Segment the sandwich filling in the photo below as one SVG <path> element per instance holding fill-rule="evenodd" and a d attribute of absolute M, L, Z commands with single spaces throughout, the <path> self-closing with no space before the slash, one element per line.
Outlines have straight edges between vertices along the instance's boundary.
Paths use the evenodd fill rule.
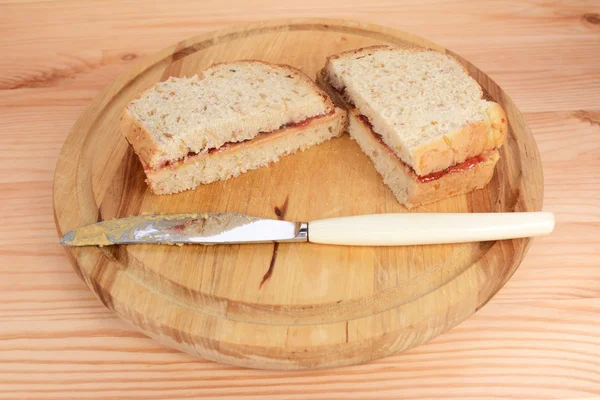
<path fill-rule="evenodd" d="M 464 172 L 469 170 L 484 162 L 489 158 L 493 151 L 489 151 L 470 158 L 460 163 L 441 171 L 435 172 L 422 176 L 417 175 L 413 168 L 401 160 L 395 151 L 385 143 L 381 135 L 374 131 L 373 127 L 368 118 L 362 114 L 358 114 L 358 117 L 364 125 L 368 127 L 369 131 L 375 138 L 381 146 L 394 156 L 397 161 L 407 170 L 410 171 L 411 175 L 420 183 L 426 183 L 439 179 L 447 174 Z"/>
<path fill-rule="evenodd" d="M 175 160 L 170 160 L 164 162 L 156 168 L 152 168 L 145 163 L 140 159 L 143 165 L 145 171 L 155 171 L 168 168 L 173 169 L 177 169 L 182 164 L 190 160 L 197 159 L 203 157 L 209 156 L 213 154 L 233 150 L 241 146 L 263 141 L 271 137 L 277 136 L 287 129 L 301 129 L 306 127 L 316 120 L 333 115 L 336 112 L 334 108 L 332 111 L 326 114 L 317 115 L 310 117 L 298 122 L 292 122 L 284 124 L 276 130 L 269 132 L 261 132 L 251 139 L 234 142 L 228 142 L 217 148 L 213 148 L 209 149 L 205 152 L 195 152 L 191 151 L 185 156 Z"/>
<path fill-rule="evenodd" d="M 433 172 L 426 175 L 418 175 L 412 167 L 404 162 L 400 157 L 397 152 L 388 145 L 380 134 L 376 132 L 368 117 L 360 113 L 343 89 L 339 90 L 332 85 L 327 78 L 326 74 L 322 73 L 321 78 L 329 86 L 328 90 L 332 91 L 336 94 L 338 98 L 343 100 L 347 106 L 352 108 L 357 111 L 358 117 L 364 125 L 368 127 L 369 132 L 374 136 L 380 145 L 393 155 L 396 160 L 420 183 L 426 183 L 439 179 L 447 174 L 463 172 L 467 171 L 488 160 L 494 149 L 468 159 L 462 162 L 449 167 L 441 171 Z"/>

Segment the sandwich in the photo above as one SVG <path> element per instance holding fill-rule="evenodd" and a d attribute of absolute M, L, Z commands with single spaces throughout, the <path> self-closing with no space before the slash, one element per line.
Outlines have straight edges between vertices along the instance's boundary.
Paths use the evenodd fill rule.
<path fill-rule="evenodd" d="M 507 133 L 507 120 L 505 112 L 499 104 L 484 99 L 481 87 L 456 60 L 444 54 L 429 49 L 393 46 L 372 46 L 330 56 L 317 78 L 318 82 L 336 101 L 348 110 L 348 132 L 372 162 L 399 202 L 409 208 L 483 188 L 491 180 L 499 154 L 498 150 L 505 141 Z"/>
<path fill-rule="evenodd" d="M 142 163 L 151 191 L 156 194 L 171 194 L 194 188 L 199 185 L 230 178 L 276 161 L 281 157 L 310 147 L 342 134 L 346 124 L 346 112 L 340 108 L 305 74 L 293 67 L 257 61 L 239 61 L 214 65 L 197 75 L 186 78 L 170 78 L 151 87 L 127 105 L 121 116 L 121 130 Z"/>

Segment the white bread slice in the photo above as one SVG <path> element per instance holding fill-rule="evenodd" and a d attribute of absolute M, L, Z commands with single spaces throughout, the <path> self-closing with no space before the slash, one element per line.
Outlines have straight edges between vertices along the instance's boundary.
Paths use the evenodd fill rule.
<path fill-rule="evenodd" d="M 399 202 L 409 209 L 420 205 L 442 200 L 448 197 L 465 193 L 485 187 L 492 178 L 499 155 L 497 150 L 490 150 L 471 160 L 450 168 L 445 171 L 436 173 L 423 177 L 417 176 L 411 167 L 402 162 L 392 149 L 387 146 L 365 121 L 361 119 L 356 109 L 351 109 L 348 113 L 349 125 L 348 129 L 351 136 L 359 145 L 364 153 L 368 155 L 385 183 L 392 191 Z"/>
<path fill-rule="evenodd" d="M 391 190 L 400 203 L 409 208 L 441 200 L 451 196 L 467 193 L 474 190 L 482 188 L 487 185 L 493 176 L 495 166 L 499 158 L 499 153 L 496 149 L 488 150 L 477 156 L 440 171 L 422 176 L 417 175 L 412 167 L 403 162 L 396 152 L 384 142 L 383 137 L 374 131 L 367 117 L 361 114 L 359 110 L 344 102 L 343 95 L 330 85 L 322 71 L 317 80 L 320 85 L 325 88 L 335 102 L 346 107 L 348 111 L 348 125 L 347 130 L 352 138 L 358 143 L 362 150 L 371 160 L 385 183 Z"/>
<path fill-rule="evenodd" d="M 311 119 L 296 125 L 281 129 L 274 132 L 261 134 L 248 141 L 228 144 L 215 151 L 201 153 L 157 170 L 146 169 L 147 181 L 154 194 L 171 194 L 194 188 L 200 184 L 205 184 L 234 177 L 247 171 L 278 161 L 279 157 L 301 151 L 337 136 L 343 134 L 347 120 L 345 111 L 336 107 L 333 112 L 326 116 Z"/>
<path fill-rule="evenodd" d="M 171 78 L 152 87 L 128 104 L 121 117 L 121 128 L 125 136 L 146 167 L 156 169 L 169 162 L 184 158 L 190 153 L 202 153 L 227 143 L 248 140 L 263 132 L 271 132 L 289 124 L 297 123 L 312 117 L 331 114 L 334 107 L 332 102 L 313 81 L 300 71 L 292 67 L 250 60 L 215 65 L 191 78 Z"/>
<path fill-rule="evenodd" d="M 397 155 L 419 175 L 425 175 L 445 169 L 488 150 L 500 147 L 505 140 L 507 132 L 507 120 L 504 110 L 497 103 L 483 100 L 481 87 L 468 74 L 462 65 L 449 56 L 435 51 L 416 47 L 374 46 L 341 53 L 329 57 L 322 73 L 324 79 L 343 95 L 345 102 L 352 105 L 368 118 L 376 132 L 381 135 L 385 143 L 395 151 Z"/>

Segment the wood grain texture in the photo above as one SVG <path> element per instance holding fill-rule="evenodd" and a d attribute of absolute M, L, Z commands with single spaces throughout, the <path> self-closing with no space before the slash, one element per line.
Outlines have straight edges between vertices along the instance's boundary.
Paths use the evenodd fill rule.
<path fill-rule="evenodd" d="M 349 0 L 341 6 L 317 0 L 287 6 L 265 0 L 250 6 L 237 1 L 207 2 L 174 1 L 153 7 L 143 7 L 137 2 L 78 2 L 72 1 L 0 2 L 0 46 L 7 55 L 0 60 L 0 80 L 25 83 L 14 89 L 0 89 L 0 243 L 2 286 L 0 293 L 0 398 L 278 398 L 501 398 L 597 398 L 600 394 L 599 304 L 600 252 L 598 247 L 600 182 L 600 127 L 591 116 L 598 115 L 598 87 L 593 78 L 599 76 L 600 25 L 596 22 L 600 9 L 597 1 L 489 1 L 483 6 L 470 1 L 379 3 Z M 544 210 L 557 212 L 557 231 L 550 237 L 536 239 L 520 268 L 499 293 L 473 317 L 430 342 L 404 353 L 362 366 L 315 372 L 279 373 L 246 370 L 193 359 L 163 347 L 137 333 L 104 308 L 75 275 L 57 242 L 52 215 L 52 176 L 60 148 L 76 118 L 99 91 L 138 58 L 196 34 L 235 23 L 294 16 L 305 17 L 314 15 L 358 19 L 399 28 L 433 40 L 470 60 L 503 87 L 523 112 L 538 144 L 544 168 L 545 191 Z M 536 81 L 523 85 L 522 75 L 536 76 Z M 67 77 L 46 80 L 57 73 L 67 71 Z M 44 84 L 31 84 L 32 77 L 38 77 Z"/>
<path fill-rule="evenodd" d="M 514 273 L 532 240 L 519 240 L 434 246 L 352 247 L 299 244 L 164 247 L 158 246 L 117 246 L 104 248 L 66 248 L 77 272 L 103 304 L 156 340 L 200 357 L 241 366 L 265 369 L 302 369 L 329 368 L 366 362 L 402 351 L 429 340 L 464 320 L 486 303 Z M 305 221 L 342 216 L 389 212 L 405 212 L 382 182 L 369 159 L 347 135 L 239 177 L 175 195 L 154 196 L 146 186 L 140 163 L 121 134 L 119 117 L 126 104 L 146 88 L 171 76 L 191 76 L 213 64 L 247 58 L 292 65 L 315 77 L 330 54 L 374 44 L 417 45 L 447 51 L 423 39 L 387 28 L 342 20 L 294 19 L 243 25 L 190 38 L 139 62 L 96 97 L 78 120 L 63 147 L 55 172 L 54 213 L 60 235 L 87 223 L 145 213 L 228 211 L 263 217 Z M 537 147 L 519 110 L 489 77 L 454 53 L 491 98 L 501 104 L 507 113 L 509 132 L 492 182 L 482 190 L 421 207 L 412 211 L 445 212 L 540 211 L 543 197 L 542 174 Z"/>

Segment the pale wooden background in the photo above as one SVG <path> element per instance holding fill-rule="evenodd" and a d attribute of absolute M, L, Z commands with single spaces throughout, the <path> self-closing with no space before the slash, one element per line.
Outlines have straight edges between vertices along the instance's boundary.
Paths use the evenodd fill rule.
<path fill-rule="evenodd" d="M 353 0 L 337 3 L 324 0 L 304 0 L 287 5 L 274 0 L 262 0 L 251 6 L 240 0 L 205 2 L 170 0 L 159 6 L 130 1 L 0 1 L 0 200 L 0 398 L 230 398 L 236 396 L 261 399 L 414 398 L 481 398 L 498 397 L 541 398 L 599 398 L 600 392 L 600 1 L 432 1 L 412 0 L 408 2 Z M 95 94 L 136 59 L 197 33 L 236 23 L 294 16 L 350 18 L 387 25 L 421 35 L 461 54 L 490 75 L 508 92 L 523 112 L 538 142 L 544 167 L 546 192 L 544 209 L 557 214 L 557 227 L 554 235 L 536 240 L 518 272 L 490 303 L 469 320 L 422 347 L 368 365 L 319 372 L 281 373 L 247 370 L 196 360 L 152 342 L 112 315 L 86 288 L 73 271 L 56 239 L 51 202 L 52 176 L 59 150 L 74 121 Z"/>

